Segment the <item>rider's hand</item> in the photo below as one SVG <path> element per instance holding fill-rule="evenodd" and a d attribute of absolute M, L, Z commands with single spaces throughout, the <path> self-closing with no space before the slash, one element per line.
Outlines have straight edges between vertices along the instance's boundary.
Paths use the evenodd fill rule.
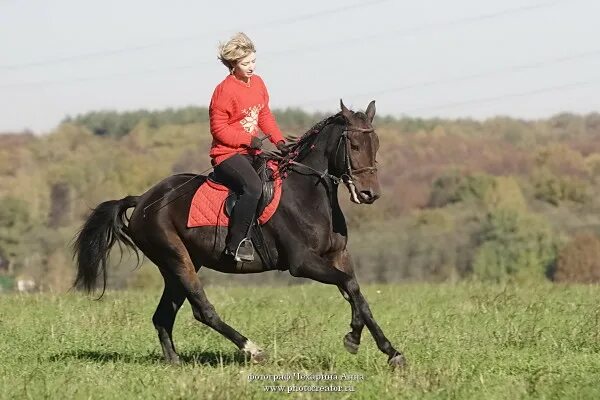
<path fill-rule="evenodd" d="M 262 140 L 259 138 L 255 136 L 253 136 L 251 140 L 250 146 L 249 146 L 250 148 L 258 150 L 261 149 L 262 145 Z"/>
<path fill-rule="evenodd" d="M 277 149 L 282 153 L 286 151 L 287 147 L 284 141 L 279 141 L 276 145 Z"/>

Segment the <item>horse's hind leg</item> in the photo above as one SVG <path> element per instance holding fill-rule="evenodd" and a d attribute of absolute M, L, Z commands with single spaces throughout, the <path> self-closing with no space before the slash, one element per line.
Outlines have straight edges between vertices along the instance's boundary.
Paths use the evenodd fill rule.
<path fill-rule="evenodd" d="M 199 321 L 214 329 L 234 343 L 238 348 L 251 357 L 252 362 L 261 362 L 265 357 L 265 353 L 256 345 L 230 326 L 221 320 L 213 306 L 207 298 L 200 280 L 197 275 L 193 264 L 187 251 L 180 240 L 176 245 L 178 249 L 172 253 L 168 264 L 175 275 L 177 280 L 191 305 L 194 317 Z"/>
<path fill-rule="evenodd" d="M 152 320 L 157 332 L 163 352 L 166 361 L 175 364 L 179 364 L 179 357 L 176 352 L 172 337 L 172 332 L 176 314 L 183 303 L 185 299 L 185 292 L 179 283 L 167 273 L 163 273 L 165 285 L 160 301 L 154 314 Z"/>

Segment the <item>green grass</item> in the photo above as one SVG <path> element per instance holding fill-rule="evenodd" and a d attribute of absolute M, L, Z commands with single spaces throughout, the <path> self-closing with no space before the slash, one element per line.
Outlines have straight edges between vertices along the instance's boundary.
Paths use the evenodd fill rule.
<path fill-rule="evenodd" d="M 155 291 L 108 292 L 98 303 L 81 294 L 0 295 L 0 398 L 184 399 L 311 398 L 443 399 L 600 398 L 600 287 L 547 285 L 520 287 L 471 284 L 448 285 L 406 284 L 402 285 L 365 286 L 363 290 L 380 325 L 394 345 L 405 352 L 410 367 L 401 371 L 391 371 L 366 328 L 358 355 L 346 353 L 341 338 L 349 330 L 350 308 L 335 288 L 321 285 L 240 288 L 208 287 L 207 293 L 223 319 L 269 352 L 269 360 L 260 366 L 247 363 L 230 342 L 194 320 L 187 302 L 177 318 L 174 335 L 177 348 L 184 361 L 182 367 L 163 364 L 159 343 L 150 320 L 160 293 Z M 353 395 L 324 393 L 298 394 L 266 393 L 263 387 L 274 383 L 249 382 L 248 376 L 294 373 L 358 373 L 365 379 L 357 382 L 332 381 L 321 383 L 298 380 L 277 384 L 284 385 L 355 385 Z"/>

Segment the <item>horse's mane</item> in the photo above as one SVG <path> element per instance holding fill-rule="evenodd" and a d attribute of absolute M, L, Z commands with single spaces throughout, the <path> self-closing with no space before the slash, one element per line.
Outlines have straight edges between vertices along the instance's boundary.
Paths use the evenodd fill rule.
<path fill-rule="evenodd" d="M 324 119 L 314 125 L 303 134 L 300 136 L 290 136 L 286 137 L 287 147 L 284 151 L 279 153 L 282 156 L 287 157 L 285 156 L 293 155 L 295 159 L 299 160 L 303 158 L 314 142 L 317 138 L 319 133 L 328 125 L 335 122 L 341 122 L 342 118 L 341 111 Z"/>
<path fill-rule="evenodd" d="M 341 111 L 336 114 L 330 116 L 318 122 L 300 136 L 287 136 L 285 149 L 268 154 L 268 156 L 275 156 L 274 159 L 284 159 L 288 161 L 292 159 L 300 162 L 311 150 L 315 141 L 319 137 L 319 133 L 328 125 L 333 123 L 340 124 L 344 124 L 344 118 Z M 365 113 L 360 111 L 356 112 L 351 111 L 353 116 L 368 122 L 368 118 Z M 288 163 L 284 161 L 284 165 L 280 165 L 280 168 L 286 169 Z"/>

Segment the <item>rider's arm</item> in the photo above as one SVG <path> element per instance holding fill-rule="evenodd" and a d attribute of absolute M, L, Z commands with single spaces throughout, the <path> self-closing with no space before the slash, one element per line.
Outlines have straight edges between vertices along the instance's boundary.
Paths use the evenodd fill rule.
<path fill-rule="evenodd" d="M 269 97 L 268 92 L 264 83 L 258 76 L 253 77 L 253 79 L 257 79 L 262 88 L 264 101 L 264 106 L 259 113 L 258 124 L 259 128 L 267 135 L 269 136 L 270 141 L 274 144 L 285 141 L 284 140 L 282 133 L 278 126 L 272 113 L 269 107 Z"/>
<path fill-rule="evenodd" d="M 232 98 L 218 88 L 214 92 L 209 109 L 210 125 L 210 129 L 214 138 L 225 145 L 233 148 L 237 148 L 243 146 L 249 146 L 251 141 L 252 136 L 246 133 L 239 121 L 229 125 L 229 120 L 232 107 Z"/>

